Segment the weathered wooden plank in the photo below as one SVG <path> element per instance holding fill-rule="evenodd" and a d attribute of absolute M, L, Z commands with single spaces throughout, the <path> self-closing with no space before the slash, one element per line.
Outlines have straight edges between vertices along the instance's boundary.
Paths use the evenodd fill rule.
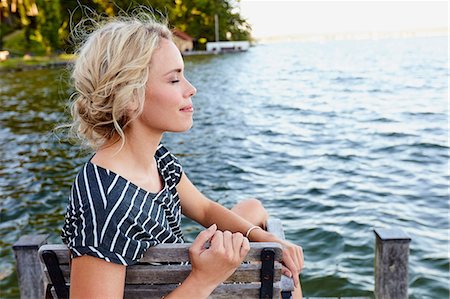
<path fill-rule="evenodd" d="M 189 257 L 188 250 L 191 245 L 190 243 L 179 243 L 175 244 L 162 244 L 149 248 L 140 261 L 140 263 L 167 262 L 180 262 L 189 261 Z M 261 242 L 250 242 L 251 248 L 245 260 L 249 262 L 260 261 L 261 249 L 269 247 L 275 249 L 275 261 L 281 261 L 282 255 L 282 250 L 281 245 L 277 243 Z M 40 248 L 39 251 L 50 250 L 54 251 L 57 255 L 60 264 L 68 264 L 70 258 L 67 246 L 63 244 L 54 244 L 50 245 L 45 245 Z"/>
<path fill-rule="evenodd" d="M 249 298 L 258 298 L 260 290 L 260 283 L 240 283 L 238 284 L 222 284 L 217 287 L 209 297 L 211 299 Z M 125 285 L 124 299 L 150 299 L 155 298 L 159 299 L 163 296 L 168 294 L 181 284 L 150 285 L 142 285 Z M 279 297 L 281 290 L 278 283 L 274 283 L 274 299 Z M 54 298 L 58 298 L 57 297 L 53 287 L 50 291 Z"/>
<path fill-rule="evenodd" d="M 127 269 L 126 282 L 128 284 L 142 284 L 150 282 L 155 283 L 179 283 L 185 280 L 190 273 L 192 268 L 191 265 L 181 265 L 176 266 L 172 265 L 160 266 L 149 266 L 135 265 L 137 266 L 132 266 Z M 256 282 L 260 281 L 260 274 L 261 264 L 242 264 L 225 282 Z M 281 273 L 281 264 L 278 263 L 275 267 L 275 280 L 279 280 Z"/>
<path fill-rule="evenodd" d="M 156 246 L 149 248 L 142 259 L 140 261 L 141 263 L 160 262 L 179 262 L 188 261 L 189 259 L 188 248 L 192 245 L 188 243 L 183 244 L 160 244 Z M 275 260 L 281 261 L 282 257 L 282 249 L 281 245 L 277 243 L 259 242 L 251 242 L 251 248 L 245 260 L 250 262 L 255 261 L 259 261 L 261 252 L 262 249 L 268 247 L 274 248 L 276 252 Z"/>
<path fill-rule="evenodd" d="M 42 298 L 44 295 L 44 282 L 41 269 L 41 265 L 39 261 L 39 257 L 37 252 L 39 247 L 43 244 L 47 242 L 48 235 L 27 235 L 21 237 L 13 246 L 17 267 L 17 271 L 20 293 L 21 298 Z"/>
<path fill-rule="evenodd" d="M 273 234 L 279 238 L 283 240 L 285 239 L 285 236 L 281 220 L 277 218 L 269 218 L 266 223 L 266 227 L 267 231 Z"/>
<path fill-rule="evenodd" d="M 179 286 L 179 284 L 173 284 L 171 285 L 161 285 L 157 286 L 145 285 L 133 285 L 125 286 L 125 290 L 124 299 L 161 299 L 165 295 L 169 293 Z M 234 291 L 235 286 L 225 285 L 219 286 L 209 297 L 209 299 L 224 299 L 237 298 L 241 299 L 258 298 L 259 292 L 260 284 L 242 284 L 237 287 L 238 291 Z M 374 297 L 303 297 L 303 299 L 371 299 Z M 274 287 L 274 294 L 279 294 L 281 290 L 276 283 Z M 56 293 L 52 287 L 51 292 L 56 299 Z M 275 299 L 279 297 L 274 296 Z"/>
<path fill-rule="evenodd" d="M 266 223 L 266 227 L 267 231 L 273 234 L 279 238 L 283 240 L 285 240 L 285 234 L 284 232 L 282 223 L 280 219 L 276 218 L 269 218 Z M 295 287 L 293 279 L 285 275 L 282 275 L 281 278 L 280 282 L 280 286 L 283 291 L 293 291 Z"/>
<path fill-rule="evenodd" d="M 215 289 L 209 297 L 211 299 L 227 299 L 234 298 L 238 299 L 251 298 L 259 298 L 260 284 L 258 283 L 252 283 L 250 284 L 222 284 Z M 169 285 L 162 285 L 158 286 L 148 285 L 127 285 L 125 288 L 125 294 L 124 298 L 129 299 L 140 299 L 145 298 L 154 299 L 158 299 L 174 290 L 180 284 L 171 284 Z M 279 294 L 281 291 L 277 283 L 274 287 L 274 294 Z"/>
<path fill-rule="evenodd" d="M 375 262 L 375 295 L 377 299 L 408 299 L 408 268 L 409 246 L 411 239 L 406 233 L 399 229 L 381 229 L 379 228 L 374 230 L 376 237 Z"/>
<path fill-rule="evenodd" d="M 39 249 L 39 256 L 42 263 L 42 264 L 46 264 L 45 263 L 42 257 L 42 252 L 48 250 L 55 252 L 58 258 L 59 264 L 63 265 L 65 264 L 69 264 L 70 257 L 70 253 L 68 248 L 67 245 L 63 244 L 44 244 L 46 245 L 42 245 Z"/>
<path fill-rule="evenodd" d="M 182 283 L 192 270 L 191 265 L 160 265 L 156 266 L 150 265 L 137 265 L 127 267 L 126 280 L 126 284 L 163 284 Z M 261 264 L 251 263 L 253 264 L 242 264 L 224 283 L 241 282 L 260 282 L 260 274 Z M 70 279 L 70 270 L 68 265 L 61 265 L 60 267 L 64 276 L 66 283 L 69 283 Z M 276 281 L 280 279 L 282 266 L 279 262 L 276 262 L 274 266 L 275 270 L 274 275 L 274 280 Z"/>

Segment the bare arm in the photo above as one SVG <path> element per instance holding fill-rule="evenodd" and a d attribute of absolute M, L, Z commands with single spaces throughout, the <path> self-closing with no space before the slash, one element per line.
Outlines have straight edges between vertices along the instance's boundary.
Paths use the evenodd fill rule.
<path fill-rule="evenodd" d="M 219 204 L 209 199 L 204 195 L 194 186 L 184 172 L 177 187 L 181 202 L 183 214 L 204 226 L 204 227 L 208 227 L 213 224 L 217 224 L 218 228 L 223 231 L 228 230 L 232 232 L 238 232 L 245 234 L 249 228 L 253 226 L 253 224 Z M 249 239 L 253 241 L 277 242 L 278 240 L 274 235 L 262 230 L 253 230 Z"/>
<path fill-rule="evenodd" d="M 71 268 L 70 291 L 70 298 L 80 299 L 87 298 L 123 298 L 126 266 L 111 263 L 95 257 L 85 255 L 73 259 Z"/>
<path fill-rule="evenodd" d="M 232 232 L 240 232 L 244 235 L 249 228 L 253 226 L 251 223 L 224 207 L 217 203 L 212 201 L 202 194 L 192 183 L 188 178 L 184 172 L 177 187 L 180 198 L 183 213 L 188 217 L 207 227 L 215 223 L 220 230 L 228 230 Z M 283 245 L 283 262 L 293 277 L 295 286 L 299 287 L 299 275 L 304 265 L 303 251 L 301 247 L 285 240 L 281 240 L 272 234 L 260 229 L 256 229 L 248 236 L 251 241 L 260 242 L 277 242 Z"/>

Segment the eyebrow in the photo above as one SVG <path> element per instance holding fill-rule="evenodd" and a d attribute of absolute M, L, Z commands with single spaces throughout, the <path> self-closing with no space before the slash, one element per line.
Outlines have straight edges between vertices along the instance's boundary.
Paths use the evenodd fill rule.
<path fill-rule="evenodd" d="M 174 72 L 181 73 L 182 71 L 182 69 L 181 68 L 178 68 L 174 69 L 166 73 L 164 76 L 168 75 Z"/>

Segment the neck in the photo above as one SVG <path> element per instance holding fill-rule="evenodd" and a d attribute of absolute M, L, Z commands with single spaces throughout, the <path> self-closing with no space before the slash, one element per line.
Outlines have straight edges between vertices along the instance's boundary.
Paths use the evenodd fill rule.
<path fill-rule="evenodd" d="M 118 134 L 117 134 L 101 148 L 96 152 L 107 156 L 111 159 L 120 163 L 126 163 L 126 168 L 130 168 L 136 172 L 149 172 L 155 162 L 154 157 L 158 146 L 161 141 L 163 133 L 161 132 L 149 132 L 148 130 L 144 132 L 135 127 L 130 127 L 125 130 L 125 142 L 122 148 L 122 140 Z"/>

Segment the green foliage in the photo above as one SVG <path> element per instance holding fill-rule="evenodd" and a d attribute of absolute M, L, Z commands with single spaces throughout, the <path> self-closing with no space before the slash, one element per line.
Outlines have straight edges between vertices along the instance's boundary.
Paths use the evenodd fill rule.
<path fill-rule="evenodd" d="M 43 44 L 38 39 L 37 40 L 33 34 L 28 42 L 25 37 L 25 29 L 21 29 L 23 30 L 18 30 L 9 35 L 4 38 L 3 45 L 3 49 L 9 51 L 12 55 L 16 55 L 22 56 L 28 53 L 32 53 L 36 55 L 46 55 L 46 50 Z"/>
<path fill-rule="evenodd" d="M 37 17 L 38 21 L 38 29 L 42 36 L 42 40 L 47 50 L 47 54 L 52 54 L 56 50 L 60 50 L 60 44 L 59 29 L 61 25 L 60 2 L 59 0 L 37 0 L 36 3 L 39 8 L 39 13 Z"/>
<path fill-rule="evenodd" d="M 171 25 L 187 33 L 196 39 L 204 38 L 208 41 L 215 41 L 215 24 L 214 15 L 217 14 L 219 21 L 219 40 L 228 40 L 227 35 L 229 31 L 230 40 L 246 40 L 250 39 L 251 28 L 239 14 L 234 12 L 234 8 L 233 1 L 228 0 L 217 0 L 213 1 L 205 0 L 176 0 L 170 11 L 170 17 Z"/>
<path fill-rule="evenodd" d="M 202 45 L 201 41 L 215 41 L 215 34 L 214 15 L 218 14 L 219 24 L 219 40 L 249 40 L 251 36 L 251 26 L 236 12 L 235 7 L 239 0 L 148 0 L 144 1 L 130 0 L 25 0 L 21 1 L 6 0 L 7 9 L 1 9 L 2 17 L 2 40 L 4 49 L 8 47 L 17 52 L 32 52 L 36 54 L 42 53 L 42 47 L 47 54 L 64 51 L 73 51 L 72 46 L 68 39 L 70 28 L 82 19 L 88 11 L 80 7 L 80 4 L 87 7 L 96 13 L 111 16 L 117 15 L 121 12 L 129 12 L 139 6 L 149 7 L 154 11 L 168 18 L 170 26 L 185 32 L 194 38 L 196 44 Z M 15 39 L 6 41 L 4 32 L 12 32 L 20 29 L 22 41 Z M 11 4 L 14 1 L 18 4 L 18 8 L 15 12 L 11 12 Z M 38 13 L 33 15 L 33 11 Z"/>

